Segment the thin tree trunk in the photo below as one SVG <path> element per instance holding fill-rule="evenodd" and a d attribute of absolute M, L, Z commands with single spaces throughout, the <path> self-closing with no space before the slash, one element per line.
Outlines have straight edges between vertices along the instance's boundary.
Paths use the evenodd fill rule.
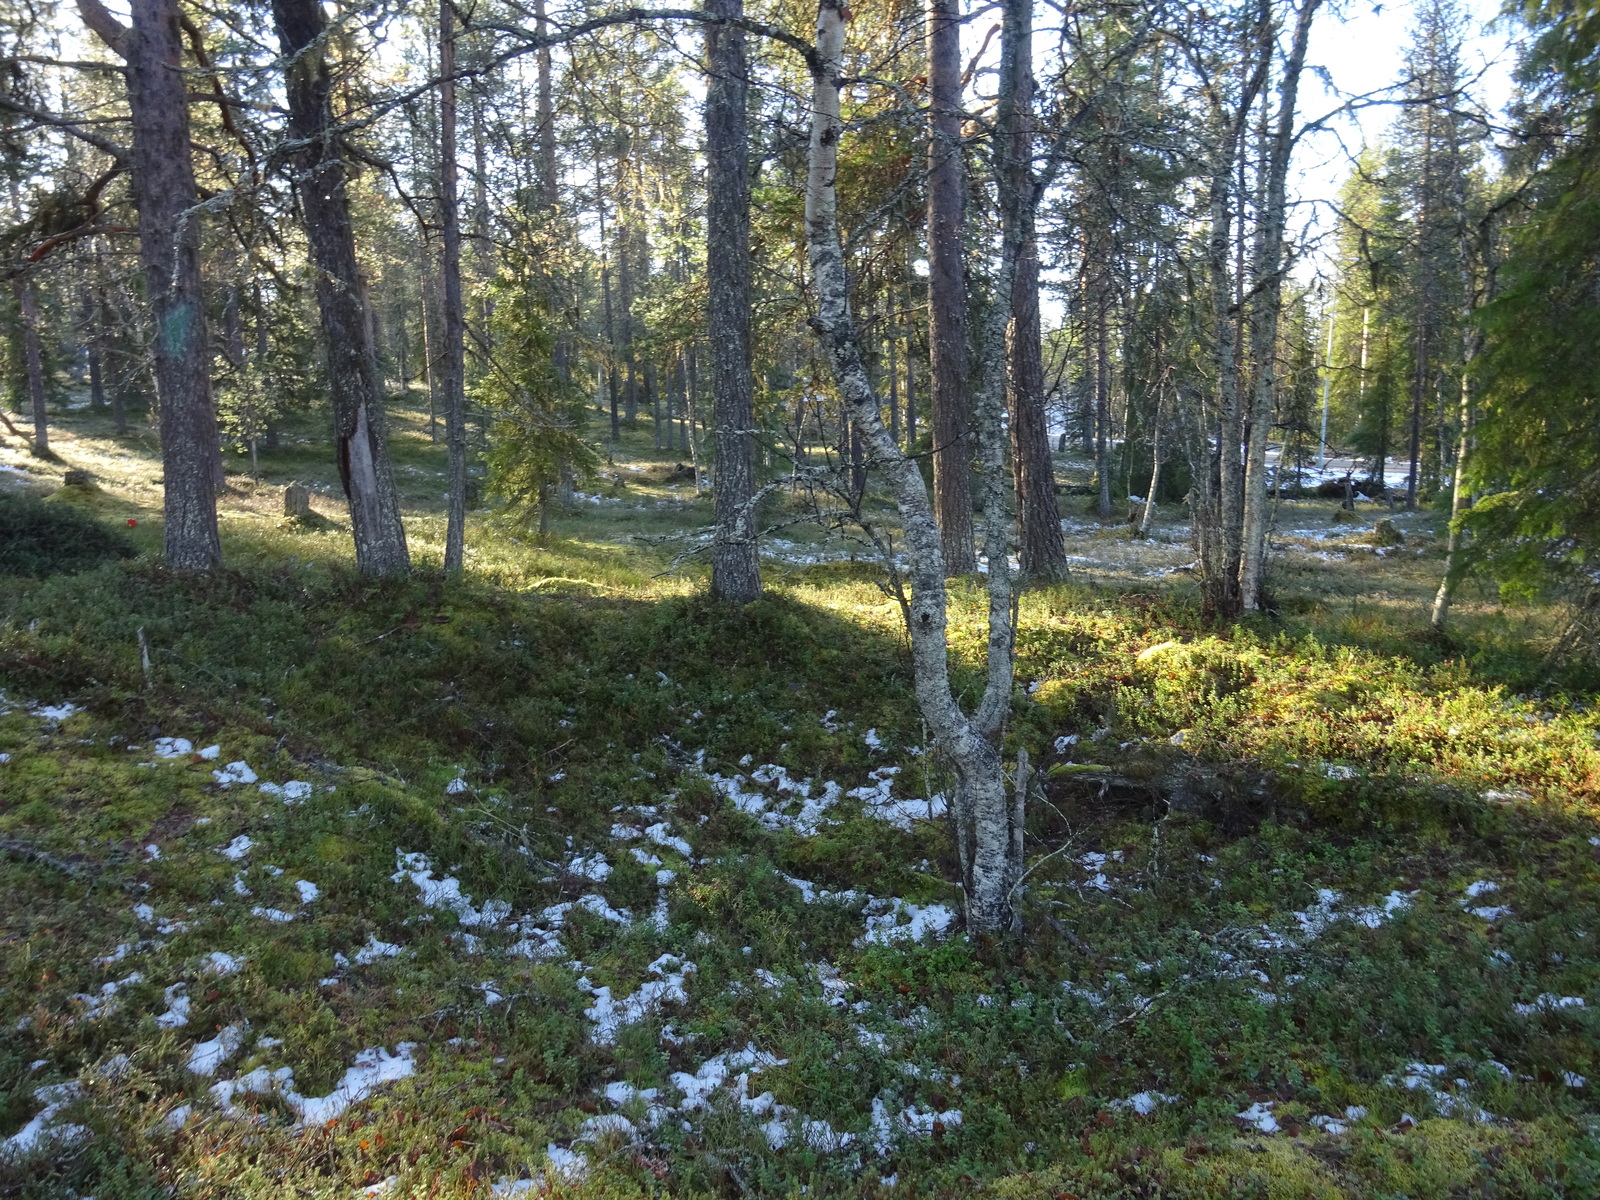
<path fill-rule="evenodd" d="M 620 437 L 619 390 L 617 360 L 618 356 L 610 275 L 610 257 L 605 239 L 605 221 L 604 200 L 602 194 L 597 203 L 600 242 L 602 251 L 601 276 L 606 354 L 605 365 L 609 403 L 610 427 L 610 441 L 614 448 Z"/>
<path fill-rule="evenodd" d="M 101 323 L 101 305 L 97 296 L 91 289 L 85 298 L 86 332 L 87 351 L 91 404 L 91 410 L 97 413 L 103 413 L 106 407 L 106 401 L 102 360 L 103 330 Z"/>
<path fill-rule="evenodd" d="M 434 343 L 433 334 L 437 329 L 430 330 L 429 313 L 429 276 L 424 273 L 420 293 L 424 365 L 428 397 L 428 423 L 430 442 L 437 444 L 438 438 L 437 407 L 437 389 L 434 365 Z M 424 247 L 424 255 L 429 252 Z"/>
<path fill-rule="evenodd" d="M 1464 534 L 1460 527 L 1461 518 L 1472 500 L 1465 484 L 1465 474 L 1469 435 L 1472 421 L 1471 370 L 1475 347 L 1473 336 L 1470 330 L 1465 337 L 1467 347 L 1464 356 L 1459 409 L 1461 431 L 1452 480 L 1451 520 L 1448 528 L 1445 570 L 1431 610 L 1430 623 L 1433 630 L 1442 630 L 1445 626 L 1455 591 L 1460 579 L 1463 563 L 1462 547 Z"/>
<path fill-rule="evenodd" d="M 127 95 L 133 130 L 131 157 L 133 193 L 139 217 L 140 256 L 155 332 L 153 349 L 163 459 L 165 556 L 173 568 L 207 570 L 222 563 L 213 472 L 218 444 L 199 256 L 198 194 L 191 161 L 188 111 L 177 0 L 131 0 L 131 28 L 125 30 L 97 0 L 78 0 L 84 22 L 126 60 Z"/>
<path fill-rule="evenodd" d="M 25 275 L 19 274 L 12 278 L 12 289 L 18 304 L 25 349 L 25 365 L 33 425 L 33 452 L 40 457 L 50 456 L 48 422 L 37 314 L 32 281 Z"/>
<path fill-rule="evenodd" d="M 1100 292 L 1096 300 L 1095 344 L 1094 357 L 1095 366 L 1093 423 L 1094 427 L 1094 447 L 1098 488 L 1096 511 L 1102 521 L 1112 515 L 1110 454 L 1111 444 L 1110 415 L 1111 367 L 1109 350 L 1108 311 L 1109 303 L 1105 294 L 1106 284 L 1102 277 Z"/>
<path fill-rule="evenodd" d="M 653 358 L 646 361 L 644 365 L 644 383 L 652 419 L 652 440 L 653 448 L 659 450 L 670 447 L 663 444 L 663 416 L 660 390 L 658 384 L 656 364 Z"/>
<path fill-rule="evenodd" d="M 293 155 L 300 178 L 298 192 L 306 231 L 316 269 L 316 293 L 327 355 L 329 388 L 334 415 L 339 472 L 348 501 L 357 564 L 362 573 L 378 575 L 408 574 L 411 564 L 388 452 L 382 387 L 372 336 L 367 289 L 356 258 L 353 227 L 345 180 L 345 149 L 333 131 L 331 96 L 334 85 L 324 53 L 326 18 L 318 0 L 273 0 L 273 10 L 285 63 L 290 132 L 300 145 Z"/>
<path fill-rule="evenodd" d="M 447 573 L 460 573 L 464 564 L 467 473 L 464 380 L 464 318 L 460 270 L 460 234 L 456 132 L 455 38 L 452 0 L 441 0 L 439 7 L 440 89 L 440 219 L 442 235 L 441 261 L 443 322 L 442 372 L 446 407 L 446 438 L 449 489 L 444 568 Z"/>
<path fill-rule="evenodd" d="M 715 419 L 715 532 L 711 592 L 718 600 L 745 604 L 761 594 L 755 511 L 757 502 L 753 435 L 753 384 L 750 361 L 750 294 L 748 117 L 747 113 L 748 69 L 744 32 L 732 25 L 706 26 L 708 81 L 706 105 L 708 326 L 711 346 Z M 735 19 L 743 17 L 743 0 L 709 0 L 709 13 Z"/>
<path fill-rule="evenodd" d="M 695 343 L 691 340 L 682 357 L 686 379 L 685 390 L 687 425 L 691 461 L 695 475 L 695 487 L 697 496 L 703 491 L 705 472 L 700 438 L 697 357 Z"/>
<path fill-rule="evenodd" d="M 1279 108 L 1267 155 L 1263 210 L 1258 216 L 1259 230 L 1254 276 L 1255 304 L 1251 326 L 1251 353 L 1254 369 L 1240 541 L 1239 603 L 1245 612 L 1258 609 L 1260 602 L 1266 551 L 1269 505 L 1266 456 L 1273 420 L 1277 378 L 1276 361 L 1284 269 L 1284 240 L 1287 206 L 1287 179 L 1294 142 L 1298 86 L 1304 65 L 1312 22 L 1321 0 L 1302 0 L 1279 88 Z"/>
<path fill-rule="evenodd" d="M 1151 438 L 1152 468 L 1143 510 L 1136 530 L 1140 537 L 1147 537 L 1152 527 L 1161 475 L 1161 421 L 1165 387 L 1164 383 L 1158 387 L 1157 403 Z"/>
<path fill-rule="evenodd" d="M 976 572 L 970 471 L 972 455 L 968 427 L 967 303 L 963 251 L 965 185 L 961 141 L 960 0 L 929 0 L 927 14 L 929 54 L 929 168 L 927 186 L 927 238 L 929 269 L 929 327 L 934 489 L 945 569 L 955 576 Z"/>
<path fill-rule="evenodd" d="M 900 441 L 899 369 L 898 354 L 898 336 L 892 327 L 887 334 L 888 350 L 888 393 L 887 400 L 890 438 L 898 445 Z"/>
<path fill-rule="evenodd" d="M 558 179 L 552 75 L 551 47 L 544 45 L 537 51 L 537 108 L 539 157 L 542 200 L 547 210 L 555 209 L 558 193 Z M 547 15 L 546 0 L 535 0 L 536 33 L 543 38 L 547 31 Z"/>

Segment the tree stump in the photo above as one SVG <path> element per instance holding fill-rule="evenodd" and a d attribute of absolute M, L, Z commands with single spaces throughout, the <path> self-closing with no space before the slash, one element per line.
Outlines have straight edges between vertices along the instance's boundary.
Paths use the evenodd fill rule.
<path fill-rule="evenodd" d="M 69 487 L 90 487 L 93 483 L 93 475 L 85 469 L 68 469 L 63 476 L 63 485 Z"/>
<path fill-rule="evenodd" d="M 312 515 L 310 490 L 302 485 L 295 483 L 287 486 L 284 493 L 284 511 L 286 516 L 296 519 L 305 519 Z"/>

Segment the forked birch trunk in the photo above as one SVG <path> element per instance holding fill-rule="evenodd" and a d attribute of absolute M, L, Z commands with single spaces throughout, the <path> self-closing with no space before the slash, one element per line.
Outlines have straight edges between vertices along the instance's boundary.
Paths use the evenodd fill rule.
<path fill-rule="evenodd" d="M 918 707 L 957 776 L 955 814 L 963 852 L 968 930 L 978 935 L 1012 931 L 1018 917 L 1017 809 L 1012 807 L 997 747 L 999 733 L 1009 706 L 1012 681 L 1010 591 L 1004 531 L 993 518 L 1003 510 L 1005 445 L 996 387 L 985 388 L 980 421 L 986 496 L 987 547 L 990 558 L 990 624 L 988 678 L 978 712 L 969 718 L 953 697 L 946 642 L 947 596 L 941 534 L 926 486 L 915 463 L 894 444 L 879 415 L 879 400 L 869 383 L 850 306 L 846 271 L 837 222 L 836 169 L 841 132 L 839 85 L 845 19 L 840 0 L 820 0 L 805 211 L 809 263 L 818 307 L 811 322 L 828 360 L 839 396 L 862 432 L 895 497 L 905 537 L 912 594 L 907 619 Z M 1004 306 L 1001 310 L 997 326 L 1004 333 Z"/>

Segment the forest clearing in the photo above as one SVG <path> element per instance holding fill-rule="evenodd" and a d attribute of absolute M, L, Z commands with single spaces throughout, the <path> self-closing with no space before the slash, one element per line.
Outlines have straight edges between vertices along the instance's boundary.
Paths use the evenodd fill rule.
<path fill-rule="evenodd" d="M 1600 1195 L 1600 427 L 1594 405 L 1600 337 L 1600 10 L 1579 3 L 1326 5 L 1324 0 L 1027 0 L 715 1 L 669 10 L 565 0 L 0 0 L 0 1087 L 0 1199 L 423 1197 L 1563 1198 Z"/>

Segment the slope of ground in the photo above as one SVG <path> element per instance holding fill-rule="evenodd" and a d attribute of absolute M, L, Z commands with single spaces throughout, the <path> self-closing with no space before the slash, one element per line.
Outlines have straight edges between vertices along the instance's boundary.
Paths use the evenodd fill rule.
<path fill-rule="evenodd" d="M 331 482 L 307 448 L 224 502 L 230 570 L 195 580 L 141 559 L 71 575 L 0 579 L 0 1030 L 0 1194 L 38 1197 L 492 1195 L 1583 1196 L 1600 1189 L 1600 1028 L 1600 755 L 1579 680 L 1543 681 L 1535 645 L 1549 617 L 1469 596 L 1454 642 L 1423 636 L 1423 605 L 1440 567 L 1427 516 L 1406 517 L 1399 553 L 1331 524 L 1331 504 L 1286 507 L 1274 580 L 1279 615 L 1239 630 L 1208 629 L 1194 610 L 1175 511 L 1153 545 L 1067 512 L 1079 578 L 1024 600 L 1010 752 L 1024 746 L 1051 771 L 1031 812 L 1026 936 L 1016 945 L 971 944 L 960 932 L 942 774 L 916 719 L 895 606 L 844 544 L 785 529 L 771 597 L 733 615 L 698 598 L 698 567 L 661 574 L 709 506 L 636 442 L 545 549 L 496 510 L 475 516 L 467 579 L 374 583 L 352 575 L 341 530 L 303 530 L 274 511 L 283 481 Z M 85 422 L 56 436 L 63 457 L 102 476 L 95 509 L 153 544 L 152 464 Z M 959 589 L 954 643 L 969 665 L 982 644 L 978 593 Z M 421 559 L 436 551 L 440 501 L 417 490 L 409 518 Z M 410 428 L 396 457 L 420 479 L 440 465 L 424 429 Z"/>

